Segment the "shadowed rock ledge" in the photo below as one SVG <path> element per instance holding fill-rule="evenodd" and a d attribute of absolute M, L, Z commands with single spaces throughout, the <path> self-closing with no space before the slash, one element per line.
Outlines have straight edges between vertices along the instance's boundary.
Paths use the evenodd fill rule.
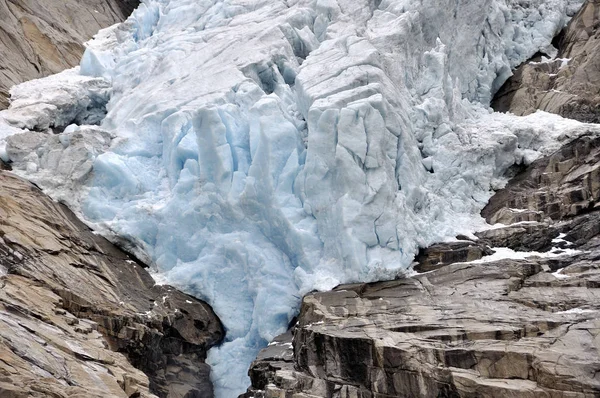
<path fill-rule="evenodd" d="M 208 305 L 169 286 L 156 285 L 146 270 L 136 261 L 104 239 L 94 234 L 65 207 L 52 201 L 31 184 L 6 172 L 0 172 L 0 397 L 134 397 L 139 396 L 212 397 L 212 386 L 209 379 L 210 368 L 204 362 L 208 348 L 220 342 L 224 333 L 219 320 Z"/>
<path fill-rule="evenodd" d="M 0 74 L 0 110 L 8 106 L 8 91 L 11 86 L 25 81 L 46 76 L 74 66 L 78 65 L 84 49 L 83 44 L 101 29 L 122 21 L 129 16 L 134 8 L 139 4 L 139 0 L 68 0 L 54 1 L 32 0 L 0 0 Z"/>

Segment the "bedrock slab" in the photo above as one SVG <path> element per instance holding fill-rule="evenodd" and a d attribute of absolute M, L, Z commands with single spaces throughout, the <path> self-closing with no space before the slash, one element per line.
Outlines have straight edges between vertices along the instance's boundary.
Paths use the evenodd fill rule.
<path fill-rule="evenodd" d="M 453 264 L 427 274 L 408 279 L 363 285 L 343 285 L 331 292 L 310 294 L 304 298 L 302 311 L 292 339 L 275 344 L 285 353 L 262 353 L 251 369 L 253 388 L 247 396 L 285 397 L 289 396 L 354 397 L 597 397 L 600 393 L 599 320 L 598 264 L 593 261 L 582 259 L 576 263 L 563 269 L 559 276 L 543 270 L 555 271 L 565 263 L 558 261 L 509 260 L 479 265 Z"/>

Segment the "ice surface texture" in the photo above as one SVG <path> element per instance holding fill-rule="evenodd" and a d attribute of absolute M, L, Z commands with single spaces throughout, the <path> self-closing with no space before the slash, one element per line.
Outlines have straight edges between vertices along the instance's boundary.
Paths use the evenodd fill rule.
<path fill-rule="evenodd" d="M 76 107 L 107 83 L 111 95 L 100 129 L 68 127 L 59 140 L 66 149 L 75 133 L 78 143 L 89 136 L 94 145 L 73 162 L 93 161 L 93 174 L 62 179 L 62 197 L 98 227 L 129 239 L 154 262 L 165 279 L 210 302 L 227 328 L 227 342 L 208 353 L 218 397 L 233 397 L 246 390 L 248 366 L 260 348 L 288 327 L 303 294 L 314 289 L 328 289 L 340 283 L 392 278 L 408 268 L 418 247 L 472 231 L 482 220 L 477 215 L 509 166 L 528 162 L 558 146 L 558 142 L 592 127 L 541 113 L 524 118 L 488 113 L 487 104 L 514 67 L 538 51 L 551 52 L 550 41 L 581 4 L 582 0 L 285 0 L 146 0 L 125 23 L 103 31 L 90 44 L 82 60 L 79 78 L 88 86 L 67 102 Z M 58 166 L 41 161 L 45 153 L 57 143 L 35 145 L 37 153 L 21 163 L 22 172 L 60 195 L 56 182 L 44 183 Z M 21 119 L 13 113 L 3 117 L 19 127 L 34 128 L 30 110 Z M 7 154 L 19 153 L 19 141 L 8 141 Z M 80 124 L 71 114 L 64 118 Z"/>

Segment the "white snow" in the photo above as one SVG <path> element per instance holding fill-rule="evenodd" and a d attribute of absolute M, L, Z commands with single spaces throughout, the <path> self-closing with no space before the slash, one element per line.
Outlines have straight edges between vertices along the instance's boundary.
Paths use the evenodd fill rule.
<path fill-rule="evenodd" d="M 529 64 L 533 65 L 537 65 L 544 64 L 560 62 L 559 69 L 560 70 L 561 70 L 569 65 L 567 64 L 572 60 L 569 58 L 549 58 L 542 56 L 542 58 L 540 62 L 529 62 Z"/>
<path fill-rule="evenodd" d="M 552 273 L 553 276 L 558 279 L 567 279 L 571 277 L 562 273 L 562 268 L 558 270 L 557 271 Z"/>
<path fill-rule="evenodd" d="M 154 281 L 156 285 L 167 285 L 169 284 L 169 280 L 167 279 L 165 275 L 155 270 L 150 270 L 149 272 Z"/>
<path fill-rule="evenodd" d="M 483 226 L 478 230 L 480 231 L 489 230 L 500 229 L 508 227 L 523 226 L 529 225 L 533 225 L 539 223 L 536 221 L 522 221 L 514 223 L 508 224 L 497 223 L 492 225 L 488 224 Z M 515 209 L 510 209 L 513 210 Z"/>
<path fill-rule="evenodd" d="M 593 313 L 598 311 L 596 310 L 587 309 L 577 308 L 573 308 L 565 311 L 559 311 L 555 313 L 557 314 L 578 314 Z"/>
<path fill-rule="evenodd" d="M 564 233 L 560 233 L 556 238 L 552 239 L 552 241 L 551 242 L 555 244 L 563 244 L 566 246 L 570 246 L 574 244 L 564 239 L 564 238 L 568 235 Z"/>
<path fill-rule="evenodd" d="M 21 128 L 45 130 L 22 140 L 9 139 L 0 157 L 12 159 L 16 171 L 40 184 L 52 195 L 63 200 L 109 238 L 132 242 L 139 258 L 151 260 L 157 267 L 156 282 L 175 284 L 211 304 L 227 329 L 227 342 L 208 353 L 218 398 L 236 396 L 248 386 L 247 367 L 260 349 L 285 329 L 299 307 L 301 295 L 313 289 L 328 289 L 340 283 L 390 278 L 406 270 L 418 248 L 485 226 L 478 214 L 492 193 L 506 181 L 501 176 L 512 164 L 529 163 L 582 133 L 599 129 L 541 112 L 523 118 L 490 112 L 487 105 L 513 68 L 547 46 L 583 2 L 579 0 L 477 0 L 461 2 L 446 0 L 145 0 L 126 23 L 101 31 L 85 52 L 80 68 L 14 88 L 15 101 L 8 111 L 0 112 L 0 140 Z M 44 129 L 93 123 L 103 119 L 99 128 L 70 126 L 58 138 Z M 74 175 L 73 164 L 87 165 L 89 160 L 94 170 Z M 50 152 L 67 165 L 58 162 L 46 162 Z M 78 147 L 77 156 L 66 151 Z"/>
<path fill-rule="evenodd" d="M 492 255 L 485 256 L 480 259 L 469 262 L 470 264 L 487 263 L 505 259 L 512 259 L 519 260 L 531 257 L 550 258 L 562 256 L 570 256 L 581 253 L 581 251 L 570 249 L 560 249 L 554 248 L 547 252 L 542 252 L 530 251 L 526 252 L 514 251 L 513 249 L 502 247 L 491 248 L 494 252 Z M 558 271 L 552 274 L 558 277 L 568 277 L 561 274 Z"/>

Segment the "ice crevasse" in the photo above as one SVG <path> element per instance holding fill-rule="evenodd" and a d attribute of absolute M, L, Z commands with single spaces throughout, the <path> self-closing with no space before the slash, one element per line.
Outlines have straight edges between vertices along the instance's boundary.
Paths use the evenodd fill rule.
<path fill-rule="evenodd" d="M 478 214 L 511 165 L 530 162 L 578 134 L 598 128 L 540 112 L 524 118 L 489 111 L 490 98 L 516 67 L 539 50 L 553 56 L 551 41 L 582 4 L 579 0 L 145 0 L 126 22 L 100 32 L 88 45 L 79 68 L 13 88 L 12 108 L 0 113 L 0 137 L 9 136 L 0 155 L 14 162 L 15 169 L 67 203 L 103 233 L 128 240 L 136 252 L 156 264 L 160 277 L 211 303 L 227 329 L 226 342 L 208 353 L 217 397 L 233 397 L 247 389 L 247 369 L 259 349 L 284 330 L 298 310 L 302 294 L 315 289 L 329 289 L 340 283 L 393 278 L 407 270 L 418 248 L 473 231 L 484 223 Z M 59 127 L 62 133 L 19 140 L 13 133 Z"/>

